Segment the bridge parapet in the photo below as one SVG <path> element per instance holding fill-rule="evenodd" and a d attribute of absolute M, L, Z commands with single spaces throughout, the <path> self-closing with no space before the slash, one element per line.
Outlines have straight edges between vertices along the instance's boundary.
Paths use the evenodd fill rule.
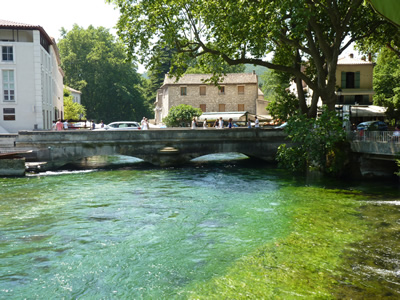
<path fill-rule="evenodd" d="M 357 132 L 352 132 L 350 136 L 351 144 L 351 148 L 353 152 L 368 154 L 385 157 L 393 160 L 399 157 L 400 151 L 400 136 L 396 136 L 393 131 L 382 131 L 384 132 L 376 131 L 369 132 L 367 131 L 363 132 L 359 131 Z"/>

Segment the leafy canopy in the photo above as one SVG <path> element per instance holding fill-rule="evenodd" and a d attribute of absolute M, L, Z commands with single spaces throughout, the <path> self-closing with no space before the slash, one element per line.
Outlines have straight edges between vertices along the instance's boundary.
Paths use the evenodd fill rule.
<path fill-rule="evenodd" d="M 195 108 L 190 105 L 182 104 L 177 106 L 173 106 L 169 111 L 168 115 L 163 119 L 163 121 L 168 127 L 172 127 L 187 126 L 191 121 L 194 117 L 198 117 L 202 115 L 202 112 L 200 108 Z"/>
<path fill-rule="evenodd" d="M 381 106 L 387 107 L 386 117 L 394 123 L 396 119 L 400 119 L 400 58 L 392 51 L 387 48 L 383 48 L 378 57 L 377 63 L 374 69 L 373 82 L 373 86 L 376 93 L 374 96 L 374 104 Z"/>
<path fill-rule="evenodd" d="M 137 86 L 140 82 L 140 77 L 136 70 L 136 66 L 128 61 L 124 47 L 122 43 L 115 40 L 115 37 L 106 29 L 102 27 L 96 28 L 90 26 L 86 29 L 82 28 L 75 24 L 70 32 L 62 28 L 62 37 L 58 44 L 61 58 L 61 64 L 65 74 L 65 84 L 82 92 L 82 104 L 87 108 L 87 114 L 90 119 L 101 120 L 108 122 L 119 120 L 133 120 L 141 119 L 142 116 L 150 113 L 150 111 L 144 107 L 144 100 Z"/>
<path fill-rule="evenodd" d="M 281 166 L 294 171 L 306 171 L 309 167 L 319 169 L 325 173 L 337 175 L 343 170 L 346 156 L 344 153 L 346 136 L 346 132 L 342 128 L 342 120 L 340 120 L 334 111 L 329 111 L 325 108 L 320 118 L 314 119 L 308 118 L 304 115 L 297 115 L 289 119 L 287 127 L 285 129 L 292 144 L 289 148 L 286 144 L 281 145 L 278 149 L 277 159 Z"/>
<path fill-rule="evenodd" d="M 178 51 L 172 59 L 175 75 L 183 74 L 188 63 L 194 57 L 207 57 L 204 61 L 198 59 L 198 64 L 206 64 L 215 68 L 216 73 L 220 72 L 217 67 L 222 60 L 231 65 L 247 64 L 258 65 L 292 74 L 299 85 L 304 81 L 317 95 L 312 101 L 316 102 L 319 96 L 332 110 L 336 101 L 336 69 L 338 56 L 353 42 L 367 36 L 379 27 L 382 20 L 368 5 L 364 5 L 364 0 L 343 0 L 339 1 L 321 0 L 288 0 L 278 1 L 262 0 L 258 1 L 248 0 L 237 1 L 215 0 L 200 1 L 166 0 L 106 0 L 116 5 L 120 9 L 121 15 L 117 25 L 119 35 L 127 46 L 127 50 L 130 55 L 139 55 L 144 63 L 153 56 L 152 46 L 155 40 L 167 46 L 173 45 Z M 308 108 L 305 102 L 305 95 L 299 94 L 299 106 L 303 113 L 317 114 L 315 107 Z M 312 74 L 304 72 L 304 66 L 316 71 Z M 344 43 L 346 37 L 350 37 L 348 42 Z M 268 59 L 273 53 L 273 60 Z M 210 63 L 210 59 L 216 63 Z"/>

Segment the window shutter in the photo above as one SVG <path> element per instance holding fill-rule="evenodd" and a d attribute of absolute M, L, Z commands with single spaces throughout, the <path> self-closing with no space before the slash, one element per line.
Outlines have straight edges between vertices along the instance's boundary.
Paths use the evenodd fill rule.
<path fill-rule="evenodd" d="M 358 71 L 359 72 L 355 72 L 355 88 L 360 88 L 360 72 Z"/>
<path fill-rule="evenodd" d="M 341 88 L 346 88 L 346 72 L 342 71 L 341 74 Z"/>

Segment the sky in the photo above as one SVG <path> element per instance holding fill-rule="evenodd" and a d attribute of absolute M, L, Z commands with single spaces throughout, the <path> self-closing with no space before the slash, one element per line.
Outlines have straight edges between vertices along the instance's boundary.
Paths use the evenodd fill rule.
<path fill-rule="evenodd" d="M 104 0 L 70 0 L 66 1 L 54 0 L 13 0 L 7 1 L 7 5 L 3 5 L 0 11 L 0 19 L 40 26 L 47 32 L 49 36 L 54 37 L 57 42 L 60 38 L 60 30 L 63 26 L 67 31 L 72 29 L 73 24 L 77 24 L 85 29 L 90 25 L 97 27 L 102 26 L 111 29 L 116 25 L 119 15 L 119 11 L 114 9 L 114 5 L 106 4 Z M 115 34 L 115 29 L 109 31 Z"/>
<path fill-rule="evenodd" d="M 57 41 L 61 38 L 60 29 L 63 27 L 68 31 L 72 30 L 73 25 L 76 24 L 81 27 L 86 28 L 90 25 L 97 27 L 102 26 L 109 29 L 112 34 L 116 35 L 116 31 L 115 27 L 119 17 L 119 10 L 114 8 L 114 5 L 105 3 L 105 0 L 69 0 L 65 1 L 57 0 L 13 0 L 7 2 L 7 5 L 3 5 L 0 11 L 0 19 L 33 25 L 38 25 L 42 27 L 50 37 L 54 37 Z M 142 65 L 138 65 L 138 72 L 142 73 L 146 71 Z"/>

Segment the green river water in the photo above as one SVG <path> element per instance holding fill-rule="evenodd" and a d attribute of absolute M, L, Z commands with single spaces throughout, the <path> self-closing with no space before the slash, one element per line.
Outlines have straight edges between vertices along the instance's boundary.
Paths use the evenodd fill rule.
<path fill-rule="evenodd" d="M 0 178 L 0 299 L 383 299 L 400 299 L 400 192 L 396 184 L 381 182 L 338 182 L 330 180 L 298 178 L 271 167 L 231 162 L 221 162 L 203 165 L 195 164 L 180 168 L 163 169 L 138 167 L 110 170 L 51 172 L 19 178 Z"/>

